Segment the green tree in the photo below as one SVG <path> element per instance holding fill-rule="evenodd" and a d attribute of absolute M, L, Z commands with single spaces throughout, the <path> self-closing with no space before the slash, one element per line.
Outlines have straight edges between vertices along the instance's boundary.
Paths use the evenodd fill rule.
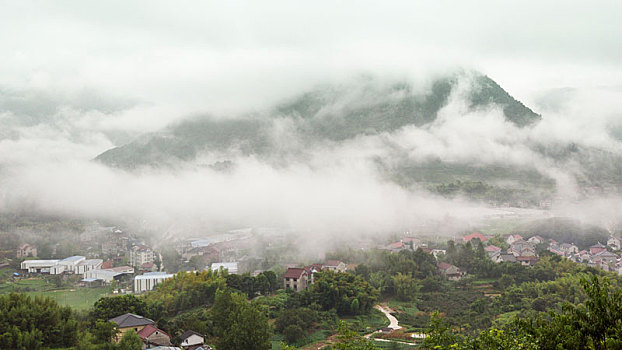
<path fill-rule="evenodd" d="M 236 350 L 245 350 L 243 349 L 255 350 L 270 349 L 271 345 L 270 341 L 271 331 L 266 312 L 260 309 L 260 305 L 254 305 L 248 302 L 246 298 L 225 288 L 217 291 L 214 304 L 211 310 L 214 323 L 215 334 L 219 337 L 218 342 L 218 348 Z"/>
<path fill-rule="evenodd" d="M 92 313 L 95 319 L 107 321 L 110 319 L 126 313 L 132 313 L 140 315 L 145 315 L 146 307 L 145 301 L 141 298 L 130 294 L 126 295 L 100 298 L 94 305 Z"/>
<path fill-rule="evenodd" d="M 399 273 L 393 277 L 396 293 L 396 297 L 401 301 L 409 301 L 413 299 L 417 291 L 417 284 L 415 280 L 410 276 Z"/>
<path fill-rule="evenodd" d="M 118 350 L 142 350 L 142 346 L 143 344 L 141 338 L 132 330 L 131 330 L 124 333 L 118 345 Z"/>
<path fill-rule="evenodd" d="M 338 334 L 337 339 L 338 341 L 335 345 L 335 349 L 342 350 L 376 350 L 377 348 L 372 342 L 360 336 L 355 332 L 349 329 L 344 321 L 339 321 L 338 328 Z"/>

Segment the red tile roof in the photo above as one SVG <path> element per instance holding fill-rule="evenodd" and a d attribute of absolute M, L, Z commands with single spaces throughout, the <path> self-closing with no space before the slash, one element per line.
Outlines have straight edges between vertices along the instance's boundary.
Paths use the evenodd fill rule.
<path fill-rule="evenodd" d="M 307 273 L 310 274 L 314 268 L 317 271 L 321 271 L 323 266 L 322 264 L 313 264 L 308 266 L 307 266 L 304 268 Z"/>
<path fill-rule="evenodd" d="M 494 252 L 502 250 L 500 249 L 502 248 L 493 245 L 489 245 L 489 246 L 484 247 L 484 250 L 488 252 Z"/>
<path fill-rule="evenodd" d="M 144 340 L 150 336 L 157 331 L 168 336 L 170 339 L 170 336 L 166 333 L 158 328 L 151 325 L 148 325 L 136 333 Z"/>
<path fill-rule="evenodd" d="M 478 239 L 482 242 L 484 242 L 489 239 L 488 238 L 488 237 L 478 232 L 474 232 L 474 233 L 469 234 L 462 237 L 462 238 L 465 242 L 469 242 L 473 239 Z"/>
<path fill-rule="evenodd" d="M 303 268 L 288 268 L 284 276 L 286 278 L 300 278 L 305 271 L 305 269 Z"/>

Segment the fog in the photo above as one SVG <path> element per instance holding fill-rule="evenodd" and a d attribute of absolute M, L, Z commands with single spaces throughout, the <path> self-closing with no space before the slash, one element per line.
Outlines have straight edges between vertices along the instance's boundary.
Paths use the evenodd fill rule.
<path fill-rule="evenodd" d="M 389 165 L 403 158 L 417 163 L 431 159 L 482 166 L 497 164 L 534 169 L 555 181 L 556 203 L 545 215 L 572 216 L 601 226 L 622 220 L 619 193 L 608 193 L 582 198 L 576 178 L 588 170 L 573 160 L 560 161 L 537 151 L 537 147 L 573 144 L 622 156 L 622 28 L 614 17 L 622 5 L 606 0 L 587 8 L 579 2 L 568 2 L 563 6 L 532 1 L 510 5 L 492 1 L 419 3 L 317 3 L 315 7 L 291 1 L 171 4 L 156 2 L 89 4 L 62 1 L 53 3 L 25 2 L 4 4 L 0 20 L 0 43 L 4 49 L 0 73 L 0 212 L 28 211 L 74 217 L 116 219 L 138 223 L 160 233 L 175 231 L 190 235 L 220 228 L 278 226 L 326 234 L 337 232 L 386 232 L 408 229 L 424 221 L 453 219 L 468 228 L 499 211 L 486 204 L 461 198 L 447 199 L 431 193 L 423 186 L 405 187 L 387 179 L 375 162 L 379 158 Z M 307 149 L 285 118 L 272 122 L 272 142 L 291 154 L 286 161 L 263 159 L 254 155 L 226 154 L 236 165 L 230 172 L 215 171 L 201 164 L 226 157 L 209 151 L 175 169 L 161 168 L 133 171 L 111 168 L 93 161 L 98 154 L 188 118 L 208 114 L 213 118 L 234 118 L 249 114 L 264 116 L 275 105 L 318 87 L 340 85 L 354 92 L 328 107 L 339 110 L 340 104 L 357 102 L 357 82 L 362 75 L 371 78 L 373 87 L 404 80 L 423 92 L 435 77 L 459 69 L 476 69 L 493 78 L 513 96 L 543 116 L 541 123 L 521 129 L 504 119 L 501 109 L 469 110 L 461 89 L 454 93 L 435 121 L 423 127 L 408 126 L 394 132 L 361 136 L 341 142 L 326 142 Z"/>

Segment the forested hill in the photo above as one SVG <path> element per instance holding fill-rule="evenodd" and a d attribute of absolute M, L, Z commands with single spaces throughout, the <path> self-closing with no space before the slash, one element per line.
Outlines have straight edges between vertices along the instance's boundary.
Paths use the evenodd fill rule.
<path fill-rule="evenodd" d="M 436 79 L 426 89 L 414 88 L 411 83 L 401 82 L 391 84 L 379 83 L 375 78 L 361 78 L 354 83 L 336 86 L 323 86 L 293 98 L 259 115 L 247 115 L 231 119 L 221 119 L 206 117 L 193 118 L 171 126 L 160 132 L 142 137 L 131 143 L 106 151 L 95 158 L 107 165 L 131 169 L 145 165 L 169 165 L 179 161 L 194 160 L 201 151 L 213 151 L 218 152 L 235 150 L 244 154 L 273 154 L 282 151 L 283 145 L 273 142 L 275 123 L 286 123 L 290 128 L 291 136 L 311 145 L 322 140 L 341 141 L 364 135 L 395 131 L 409 125 L 422 126 L 435 120 L 439 111 L 448 103 L 453 93 L 465 99 L 469 109 L 474 110 L 496 108 L 502 109 L 506 119 L 519 127 L 527 126 L 538 121 L 540 116 L 514 98 L 489 77 L 473 72 L 461 72 Z"/>

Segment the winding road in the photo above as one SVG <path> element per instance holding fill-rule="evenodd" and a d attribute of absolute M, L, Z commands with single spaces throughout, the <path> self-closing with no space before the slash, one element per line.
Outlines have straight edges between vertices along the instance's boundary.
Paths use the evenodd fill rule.
<path fill-rule="evenodd" d="M 403 328 L 398 324 L 398 320 L 392 315 L 390 314 L 391 310 L 380 305 L 376 305 L 373 307 L 380 311 L 387 317 L 390 322 L 389 326 L 387 327 L 395 330 Z"/>

